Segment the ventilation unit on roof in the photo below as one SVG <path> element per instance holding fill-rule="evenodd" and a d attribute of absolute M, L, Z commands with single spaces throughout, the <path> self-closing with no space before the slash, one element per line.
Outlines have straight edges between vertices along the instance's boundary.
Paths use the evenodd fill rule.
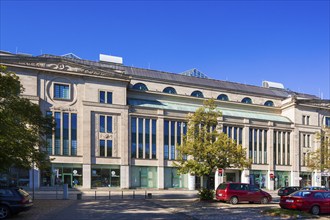
<path fill-rule="evenodd" d="M 123 59 L 122 57 L 114 56 L 107 55 L 103 54 L 100 54 L 99 59 L 102 62 L 106 62 L 116 64 L 123 64 Z"/>
<path fill-rule="evenodd" d="M 275 88 L 284 89 L 284 85 L 280 83 L 267 81 L 263 81 L 262 83 L 262 87 L 269 88 Z"/>

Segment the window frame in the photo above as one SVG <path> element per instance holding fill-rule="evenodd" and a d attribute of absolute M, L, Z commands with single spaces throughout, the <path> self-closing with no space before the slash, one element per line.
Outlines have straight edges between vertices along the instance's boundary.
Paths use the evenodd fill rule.
<path fill-rule="evenodd" d="M 56 100 L 71 100 L 71 84 L 69 83 L 58 82 L 54 82 L 53 85 L 53 99 Z M 68 88 L 68 95 L 67 99 L 66 97 L 56 97 L 56 91 L 55 93 L 56 87 L 57 86 L 67 86 Z"/>
<path fill-rule="evenodd" d="M 105 90 L 99 90 L 98 95 L 98 102 L 104 104 L 113 104 L 113 91 Z M 104 102 L 101 102 L 101 93 L 104 92 Z M 109 101 L 109 94 L 111 94 L 111 102 L 107 102 Z"/>

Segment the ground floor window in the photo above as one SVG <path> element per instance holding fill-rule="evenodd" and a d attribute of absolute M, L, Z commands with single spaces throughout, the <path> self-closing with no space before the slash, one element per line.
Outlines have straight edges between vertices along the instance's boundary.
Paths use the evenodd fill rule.
<path fill-rule="evenodd" d="M 40 186 L 53 186 L 65 184 L 68 184 L 69 187 L 73 187 L 82 186 L 83 184 L 82 164 L 51 164 L 51 169 L 47 170 L 43 170 L 41 171 Z"/>
<path fill-rule="evenodd" d="M 157 179 L 158 179 L 157 171 L 157 167 L 150 167 L 136 166 L 132 166 L 131 169 L 131 187 L 134 188 L 156 188 L 158 187 L 158 183 Z"/>
<path fill-rule="evenodd" d="M 26 187 L 30 187 L 29 174 L 29 170 L 13 167 L 11 167 L 5 172 L 0 173 L 0 185 L 7 186 L 13 186 Z"/>
<path fill-rule="evenodd" d="M 92 167 L 91 180 L 92 187 L 120 187 L 120 166 L 114 165 L 93 165 Z"/>
<path fill-rule="evenodd" d="M 304 172 L 300 173 L 300 185 L 301 187 L 310 186 L 312 185 L 312 173 L 308 172 Z"/>
<path fill-rule="evenodd" d="M 180 174 L 182 175 L 177 174 L 177 168 L 167 167 L 166 169 L 165 167 L 164 180 L 164 184 L 165 188 L 188 188 L 188 180 L 187 182 L 188 175 L 186 174 Z"/>
<path fill-rule="evenodd" d="M 286 171 L 275 171 L 274 186 L 274 189 L 278 189 L 282 187 L 285 187 L 290 185 L 290 172 Z"/>
<path fill-rule="evenodd" d="M 250 180 L 250 184 L 253 184 L 259 187 L 260 188 L 266 188 L 267 184 L 267 171 L 255 170 L 251 171 L 250 172 L 250 177 L 249 175 Z"/>

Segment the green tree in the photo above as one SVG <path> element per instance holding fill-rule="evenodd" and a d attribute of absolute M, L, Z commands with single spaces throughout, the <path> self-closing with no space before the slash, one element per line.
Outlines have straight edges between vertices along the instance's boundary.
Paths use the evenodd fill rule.
<path fill-rule="evenodd" d="M 330 172 L 330 129 L 328 128 L 324 128 L 320 132 L 316 134 L 316 140 L 320 143 L 320 147 L 310 154 L 309 161 L 308 159 L 307 166 L 308 166 L 310 170 L 317 170 L 323 172 Z"/>
<path fill-rule="evenodd" d="M 232 140 L 225 134 L 217 130 L 218 118 L 221 117 L 221 112 L 217 111 L 215 101 L 212 99 L 205 101 L 203 106 L 196 110 L 196 112 L 188 115 L 188 126 L 187 133 L 184 137 L 181 146 L 178 146 L 178 160 L 175 164 L 178 168 L 178 173 L 189 173 L 198 176 L 207 176 L 207 187 L 210 188 L 209 177 L 213 175 L 217 168 L 225 169 L 230 167 L 241 168 L 250 166 L 250 162 L 246 157 L 246 150 L 241 145 L 237 145 L 236 141 Z"/>
<path fill-rule="evenodd" d="M 34 162 L 40 169 L 46 168 L 50 163 L 47 155 L 42 146 L 45 146 L 45 142 L 42 138 L 45 134 L 45 132 L 50 132 L 52 128 L 52 119 L 43 116 L 38 105 L 19 95 L 24 91 L 18 76 L 13 72 L 7 71 L 6 66 L 0 66 L 0 162 L 0 171 L 5 171 L 12 166 L 29 169 Z"/>

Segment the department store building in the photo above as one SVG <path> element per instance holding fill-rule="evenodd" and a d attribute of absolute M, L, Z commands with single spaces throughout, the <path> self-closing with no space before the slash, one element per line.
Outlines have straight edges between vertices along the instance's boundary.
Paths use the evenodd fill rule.
<path fill-rule="evenodd" d="M 264 81 L 262 87 L 210 79 L 195 69 L 179 74 L 122 65 L 122 58 L 100 55 L 101 61 L 91 61 L 81 59 L 72 54 L 61 56 L 48 55 L 32 56 L 15 54 L 0 51 L 1 64 L 17 74 L 25 90 L 22 96 L 39 105 L 43 113 L 53 117 L 56 123 L 53 133 L 48 134 L 46 149 L 53 163 L 50 170 L 31 170 L 27 172 L 18 171 L 15 180 L 18 185 L 32 186 L 32 178 L 36 187 L 50 187 L 63 183 L 82 188 L 147 188 L 166 189 L 177 188 L 193 190 L 205 186 L 205 178 L 188 174 L 178 175 L 173 163 L 177 157 L 177 147 L 187 130 L 187 115 L 202 106 L 204 100 L 214 98 L 222 116 L 218 122 L 219 129 L 247 149 L 247 158 L 252 160 L 252 168 L 243 170 L 232 168 L 214 172 L 213 182 L 215 187 L 220 183 L 230 181 L 252 183 L 267 189 L 275 189 L 289 185 L 329 185 L 329 173 L 312 171 L 307 168 L 309 154 L 320 146 L 315 134 L 325 126 L 330 127 L 330 102 L 311 95 L 287 90 L 281 84 Z"/>

